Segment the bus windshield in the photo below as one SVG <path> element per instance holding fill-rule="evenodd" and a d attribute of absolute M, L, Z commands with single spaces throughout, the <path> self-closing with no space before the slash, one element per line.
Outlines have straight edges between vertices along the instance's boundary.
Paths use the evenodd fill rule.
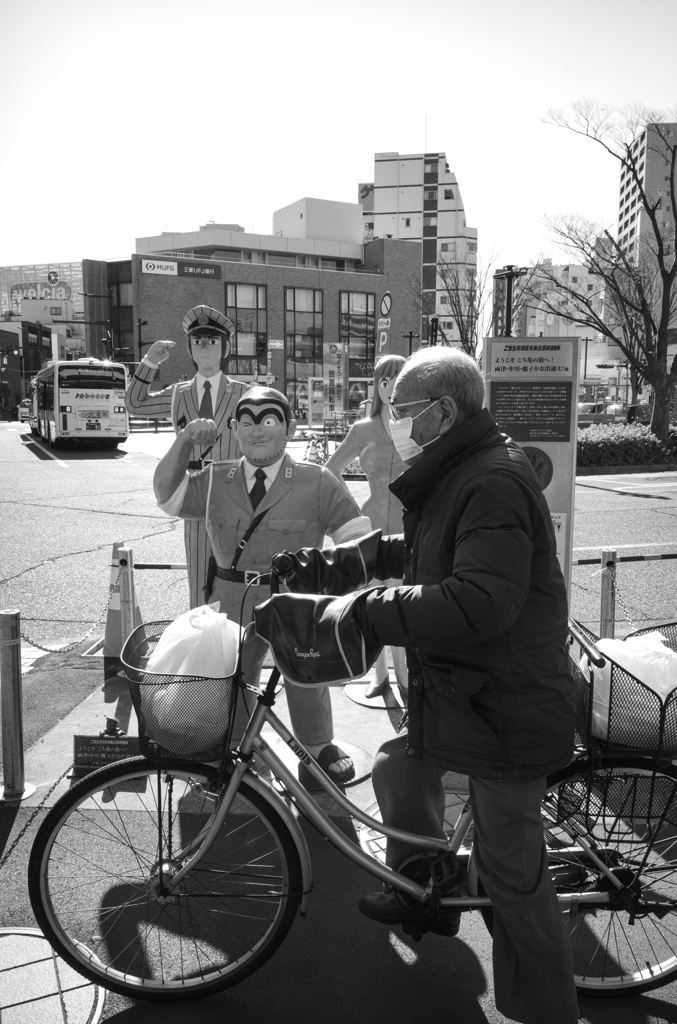
<path fill-rule="evenodd" d="M 86 366 L 60 366 L 58 371 L 59 375 L 59 387 L 64 388 L 76 388 L 80 390 L 125 390 L 125 373 L 123 367 L 110 366 L 106 367 Z"/>

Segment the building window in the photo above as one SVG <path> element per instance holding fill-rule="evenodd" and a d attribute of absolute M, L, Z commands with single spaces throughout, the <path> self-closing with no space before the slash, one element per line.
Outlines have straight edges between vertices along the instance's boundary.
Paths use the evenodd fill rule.
<path fill-rule="evenodd" d="M 267 303 L 266 286 L 252 284 L 226 283 L 226 312 L 235 329 L 231 337 L 227 369 L 235 375 L 254 375 L 257 371 L 265 374 L 267 368 L 266 351 L 267 327 Z"/>
<path fill-rule="evenodd" d="M 476 253 L 477 251 L 477 243 L 473 242 L 469 242 L 467 248 L 469 253 Z"/>
<path fill-rule="evenodd" d="M 323 292 L 316 289 L 286 287 L 285 292 L 285 324 L 287 396 L 296 415 L 306 416 L 309 394 L 308 378 L 323 376 Z"/>
<path fill-rule="evenodd" d="M 437 161 L 425 161 L 424 166 L 424 173 L 437 173 L 438 169 L 438 165 Z"/>
<path fill-rule="evenodd" d="M 437 225 L 437 216 L 425 215 L 423 221 L 424 227 L 431 227 Z"/>
<path fill-rule="evenodd" d="M 404 217 L 404 226 L 407 228 L 411 227 L 411 219 L 410 217 L 406 217 L 405 219 Z"/>
<path fill-rule="evenodd" d="M 340 307 L 339 334 L 341 342 L 345 344 L 348 350 L 349 372 L 349 382 L 371 379 L 374 371 L 376 331 L 375 304 L 375 295 L 371 293 L 342 292 L 340 294 Z M 349 407 L 359 409 L 360 389 L 349 387 Z"/>
<path fill-rule="evenodd" d="M 437 189 L 432 189 L 430 190 L 424 190 L 424 199 L 427 200 L 433 200 L 433 201 L 437 200 Z"/>
<path fill-rule="evenodd" d="M 454 198 L 454 194 L 452 188 L 448 188 L 444 190 L 444 199 L 447 200 L 453 200 Z"/>

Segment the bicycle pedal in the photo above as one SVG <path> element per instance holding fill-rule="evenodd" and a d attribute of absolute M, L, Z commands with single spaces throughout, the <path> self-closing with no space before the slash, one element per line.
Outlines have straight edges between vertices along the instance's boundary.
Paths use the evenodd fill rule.
<path fill-rule="evenodd" d="M 465 866 L 460 862 L 456 852 L 448 851 L 437 856 L 430 864 L 431 878 L 433 891 L 441 895 L 448 895 L 457 888 L 465 881 L 466 873 Z"/>

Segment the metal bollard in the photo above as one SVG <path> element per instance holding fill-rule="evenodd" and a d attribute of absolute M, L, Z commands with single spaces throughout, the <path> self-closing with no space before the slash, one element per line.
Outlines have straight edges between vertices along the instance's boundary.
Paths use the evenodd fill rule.
<path fill-rule="evenodd" d="M 25 783 L 24 768 L 22 694 L 20 619 L 20 610 L 8 609 L 0 611 L 0 707 L 2 718 L 3 773 L 4 789 L 1 800 L 5 802 L 18 802 L 35 792 L 35 787 Z"/>
<path fill-rule="evenodd" d="M 599 636 L 613 639 L 615 631 L 615 600 L 614 577 L 618 553 L 614 550 L 603 550 L 601 560 L 602 567 L 601 578 L 601 595 Z"/>
<path fill-rule="evenodd" d="M 120 603 L 122 640 L 123 644 L 135 627 L 135 608 L 136 604 L 134 578 L 134 571 L 133 548 L 121 547 L 118 552 L 120 571 Z"/>

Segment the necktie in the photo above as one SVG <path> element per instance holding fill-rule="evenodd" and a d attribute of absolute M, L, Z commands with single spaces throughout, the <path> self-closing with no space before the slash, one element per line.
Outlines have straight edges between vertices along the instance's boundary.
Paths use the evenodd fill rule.
<path fill-rule="evenodd" d="M 213 408 L 211 394 L 211 384 L 207 379 L 204 384 L 204 390 L 202 399 L 199 410 L 199 414 L 200 418 L 209 419 L 213 419 Z"/>
<path fill-rule="evenodd" d="M 250 499 L 255 510 L 266 493 L 265 481 L 266 475 L 263 469 L 258 468 L 255 473 L 256 480 L 250 492 Z"/>

